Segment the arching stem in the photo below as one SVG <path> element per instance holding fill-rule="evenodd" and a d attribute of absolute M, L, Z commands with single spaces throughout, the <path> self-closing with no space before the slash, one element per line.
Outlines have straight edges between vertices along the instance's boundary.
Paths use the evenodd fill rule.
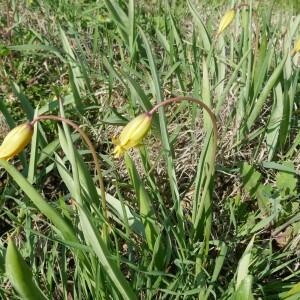
<path fill-rule="evenodd" d="M 205 110 L 208 114 L 211 120 L 214 138 L 213 141 L 213 152 L 211 164 L 211 168 L 213 168 L 215 160 L 217 147 L 217 140 L 218 136 L 217 127 L 217 123 L 215 115 L 211 109 L 203 102 L 195 98 L 188 96 L 179 96 L 177 97 L 171 98 L 159 103 L 152 108 L 152 109 L 147 113 L 151 115 L 159 109 L 159 107 L 166 106 L 172 103 L 182 102 L 182 101 L 186 100 L 195 103 Z"/>
<path fill-rule="evenodd" d="M 217 123 L 215 115 L 212 111 L 206 104 L 199 100 L 189 96 L 179 96 L 177 97 L 168 99 L 158 104 L 151 109 L 151 110 L 147 113 L 151 115 L 159 109 L 159 107 L 165 106 L 174 103 L 181 102 L 185 100 L 195 103 L 205 110 L 208 114 L 211 120 L 212 125 L 213 137 L 213 142 L 211 160 L 209 164 L 209 168 L 206 181 L 203 190 L 204 191 L 201 196 L 200 202 L 197 206 L 195 211 L 196 211 L 195 215 L 193 218 L 194 233 L 194 237 L 197 236 L 197 231 L 198 227 L 204 208 L 205 199 L 209 186 L 211 177 L 214 173 L 215 167 L 215 163 L 217 147 L 218 132 L 217 131 Z M 210 234 L 210 230 L 209 229 L 205 237 L 207 241 Z M 208 252 L 208 242 L 208 240 L 205 247 Z"/>
<path fill-rule="evenodd" d="M 87 145 L 90 150 L 94 160 L 95 166 L 97 172 L 99 185 L 101 193 L 101 202 L 103 211 L 103 215 L 106 222 L 108 221 L 107 203 L 106 198 L 104 183 L 102 171 L 101 169 L 99 160 L 95 149 L 93 144 L 86 134 L 77 124 L 70 120 L 60 116 L 52 115 L 41 115 L 32 120 L 30 124 L 33 126 L 35 123 L 44 120 L 51 120 L 63 122 L 67 124 L 76 130 L 81 136 Z"/>

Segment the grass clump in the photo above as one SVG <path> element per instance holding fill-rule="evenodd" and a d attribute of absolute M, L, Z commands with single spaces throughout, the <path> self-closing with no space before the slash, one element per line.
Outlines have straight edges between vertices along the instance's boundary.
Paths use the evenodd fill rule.
<path fill-rule="evenodd" d="M 32 294 L 49 299 L 294 299 L 300 298 L 299 281 L 299 194 L 299 56 L 297 44 L 300 19 L 295 10 L 268 6 L 256 1 L 234 1 L 229 5 L 192 1 L 173 2 L 115 1 L 106 0 L 97 2 L 83 1 L 7 1 L 1 4 L 1 15 L 0 80 L 1 142 L 10 128 L 29 121 L 34 125 L 31 146 L 9 162 L 0 159 L 1 222 L 0 263 L 0 294 L 3 299 L 17 299 Z M 235 12 L 218 33 L 220 21 L 231 8 Z M 121 133 L 117 141 L 119 158 L 114 158 L 112 138 Z M 82 136 L 89 136 L 94 143 L 88 147 L 80 141 Z M 28 272 L 28 285 L 24 284 L 24 272 Z M 101 163 L 101 173 L 94 163 L 99 159 Z M 47 115 L 63 123 L 49 122 Z"/>

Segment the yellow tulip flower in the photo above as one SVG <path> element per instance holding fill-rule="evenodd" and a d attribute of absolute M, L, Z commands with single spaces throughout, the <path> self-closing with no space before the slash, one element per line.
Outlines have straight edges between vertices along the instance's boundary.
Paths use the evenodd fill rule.
<path fill-rule="evenodd" d="M 18 126 L 12 129 L 7 135 L 4 139 L 1 146 L 0 147 L 0 159 L 6 160 L 10 160 L 10 159 L 18 154 L 28 145 L 31 140 L 33 132 L 33 127 L 30 123 L 26 123 Z"/>
<path fill-rule="evenodd" d="M 152 119 L 152 115 L 148 113 L 143 113 L 132 120 L 124 127 L 121 133 L 118 138 L 113 137 L 112 141 L 116 146 L 113 153 L 117 159 L 125 152 L 131 148 L 136 146 L 140 143 L 147 133 L 151 127 Z"/>
<path fill-rule="evenodd" d="M 232 22 L 236 14 L 236 13 L 235 9 L 230 9 L 232 10 L 227 11 L 221 20 L 219 26 L 217 33 L 217 36 L 223 32 Z"/>
<path fill-rule="evenodd" d="M 291 52 L 291 54 L 292 56 L 298 52 L 300 51 L 300 39 L 298 40 L 297 40 L 293 49 Z"/>

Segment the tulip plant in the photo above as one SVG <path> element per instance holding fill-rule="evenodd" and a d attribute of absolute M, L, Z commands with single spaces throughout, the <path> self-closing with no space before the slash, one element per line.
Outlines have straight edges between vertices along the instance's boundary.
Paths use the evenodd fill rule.
<path fill-rule="evenodd" d="M 16 127 L 11 131 L 9 133 L 5 138 L 2 143 L 0 147 L 0 159 L 7 160 L 9 160 L 21 152 L 27 145 L 30 141 L 32 137 L 33 131 L 33 127 L 31 123 L 25 123 L 27 124 L 22 124 Z"/>
<path fill-rule="evenodd" d="M 213 153 L 210 167 L 210 176 L 212 176 L 214 171 L 214 162 L 216 153 L 217 141 L 217 125 L 215 115 L 207 105 L 201 101 L 187 96 L 182 96 L 165 100 L 153 107 L 150 111 L 137 116 L 126 125 L 118 138 L 114 137 L 113 142 L 116 146 L 113 153 L 117 159 L 131 148 L 139 145 L 151 127 L 152 116 L 160 107 L 187 100 L 197 104 L 207 112 L 211 120 L 213 131 Z M 29 123 L 19 125 L 8 133 L 0 147 L 0 160 L 9 160 L 18 154 L 30 143 L 33 133 L 34 124 L 43 120 L 51 120 L 63 122 L 69 125 L 78 131 L 88 146 L 93 156 L 99 180 L 99 187 L 101 191 L 101 201 L 104 217 L 106 221 L 108 216 L 106 198 L 104 187 L 103 177 L 96 151 L 92 143 L 85 133 L 80 128 L 80 127 L 70 120 L 63 117 L 51 115 L 42 115 L 35 118 Z M 12 241 L 10 241 L 7 254 L 6 263 L 7 268 L 13 274 L 15 269 L 18 276 L 11 277 L 18 292 L 25 298 L 32 299 L 35 297 L 38 299 L 45 299 L 43 295 L 30 279 L 27 287 L 23 278 L 25 275 L 24 271 L 27 267 L 17 251 Z M 102 231 L 102 236 L 104 243 L 100 246 L 105 249 L 108 237 L 107 227 L 104 223 Z M 75 203 L 82 205 L 81 199 L 75 199 Z M 152 248 L 151 241 L 148 247 Z M 82 227 L 84 222 L 81 217 Z M 145 233 L 152 235 L 153 231 L 149 233 Z M 131 295 L 129 299 L 133 299 Z"/>
<path fill-rule="evenodd" d="M 0 177 L 1 236 L 0 245 L 0 298 L 36 300 L 165 299 L 229 300 L 278 299 L 285 300 L 300 299 L 299 278 L 299 152 L 299 60 L 300 45 L 299 38 L 300 16 L 287 11 L 274 15 L 269 6 L 253 1 L 232 1 L 228 7 L 214 8 L 204 1 L 157 1 L 153 4 L 135 1 L 59 1 L 56 6 L 49 0 L 18 4 L 7 0 L 7 18 L 2 19 L 4 41 L 0 46 L 1 96 L 9 90 L 9 101 L 0 101 L 0 111 L 11 130 L 0 134 Z M 50 100 L 49 91 L 53 91 L 56 97 Z"/>

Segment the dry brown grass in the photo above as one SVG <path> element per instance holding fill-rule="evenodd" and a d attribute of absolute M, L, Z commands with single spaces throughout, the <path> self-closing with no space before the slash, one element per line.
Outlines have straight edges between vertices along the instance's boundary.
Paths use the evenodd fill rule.
<path fill-rule="evenodd" d="M 5 137 L 9 130 L 9 128 L 2 113 L 0 111 L 0 140 L 3 141 L 1 140 Z"/>

